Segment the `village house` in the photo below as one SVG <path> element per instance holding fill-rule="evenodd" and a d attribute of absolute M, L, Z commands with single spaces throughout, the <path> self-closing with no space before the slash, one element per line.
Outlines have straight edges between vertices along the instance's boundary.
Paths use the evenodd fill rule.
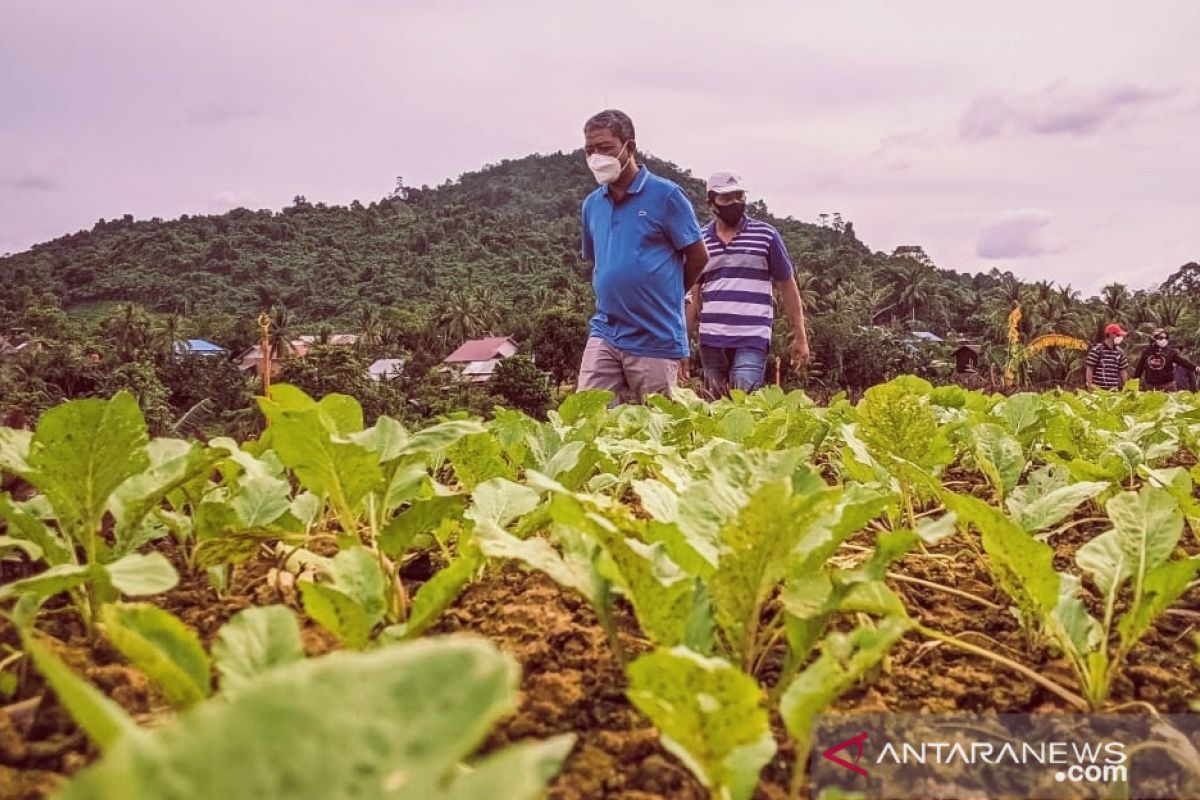
<path fill-rule="evenodd" d="M 202 339 L 189 339 L 173 341 L 173 352 L 176 360 L 181 360 L 186 357 L 217 357 L 229 355 L 227 349 L 210 341 Z"/>
<path fill-rule="evenodd" d="M 307 355 L 312 346 L 322 344 L 339 347 L 356 345 L 358 338 L 357 334 L 332 334 L 327 337 L 304 335 L 290 341 L 281 348 L 276 348 L 271 355 L 271 370 L 273 375 L 281 369 L 283 360 L 290 358 L 301 358 Z M 263 357 L 261 344 L 256 344 L 241 352 L 236 359 L 241 370 L 253 370 L 261 374 Z"/>
<path fill-rule="evenodd" d="M 373 380 L 380 382 L 387 380 L 392 380 L 401 376 L 404 365 L 404 360 L 395 358 L 382 358 L 374 361 L 367 369 L 368 376 Z"/>
<path fill-rule="evenodd" d="M 15 357 L 24 354 L 31 354 L 41 352 L 43 346 L 41 341 L 34 339 L 25 338 L 19 340 L 15 338 L 0 336 L 0 357 Z"/>
<path fill-rule="evenodd" d="M 499 361 L 517 353 L 517 344 L 510 336 L 471 340 L 464 343 L 442 362 L 449 367 L 460 370 L 463 377 L 472 383 L 483 383 L 489 381 Z"/>

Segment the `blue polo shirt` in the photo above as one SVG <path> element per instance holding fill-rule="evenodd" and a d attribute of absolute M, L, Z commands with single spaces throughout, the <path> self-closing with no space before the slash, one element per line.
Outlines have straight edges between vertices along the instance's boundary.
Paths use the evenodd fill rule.
<path fill-rule="evenodd" d="M 684 313 L 683 250 L 702 238 L 691 202 L 679 185 L 655 175 L 641 166 L 625 197 L 615 203 L 606 184 L 587 195 L 582 206 L 582 257 L 595 263 L 593 283 L 596 296 L 596 312 L 590 323 L 590 335 L 601 338 L 618 349 L 636 356 L 660 358 L 683 358 L 689 354 Z"/>

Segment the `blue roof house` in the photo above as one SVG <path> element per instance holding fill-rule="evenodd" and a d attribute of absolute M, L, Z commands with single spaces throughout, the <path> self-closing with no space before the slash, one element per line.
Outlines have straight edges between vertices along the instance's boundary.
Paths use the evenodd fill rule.
<path fill-rule="evenodd" d="M 190 339 L 186 340 L 178 340 L 173 343 L 173 350 L 177 359 L 192 356 L 200 356 L 204 357 L 228 355 L 228 350 L 212 342 L 202 339 Z"/>

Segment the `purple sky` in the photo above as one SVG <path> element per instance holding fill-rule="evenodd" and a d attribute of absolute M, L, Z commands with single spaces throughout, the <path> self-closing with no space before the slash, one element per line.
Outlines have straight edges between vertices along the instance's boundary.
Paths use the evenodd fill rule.
<path fill-rule="evenodd" d="M 505 158 L 579 147 L 583 119 L 606 105 L 622 108 L 634 117 L 641 147 L 703 174 L 734 167 L 775 212 L 814 221 L 821 212 L 840 211 L 875 250 L 921 243 L 940 266 L 970 271 L 1008 268 L 1024 278 L 1056 280 L 1092 293 L 1113 279 L 1148 287 L 1188 260 L 1200 260 L 1200 6 L 1192 0 L 1160 0 L 1146 7 L 1111 0 L 991 3 L 921 0 L 833 3 L 701 2 L 609 3 L 367 0 L 0 1 L 0 254 L 122 215 L 171 217 L 238 206 L 280 208 L 295 195 L 336 203 L 380 198 L 401 174 L 409 184 L 433 184 Z"/>

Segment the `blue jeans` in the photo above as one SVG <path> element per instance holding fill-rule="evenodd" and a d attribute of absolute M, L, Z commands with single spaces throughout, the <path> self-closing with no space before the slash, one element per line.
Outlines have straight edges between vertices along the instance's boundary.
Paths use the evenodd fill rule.
<path fill-rule="evenodd" d="M 763 385 L 767 355 L 765 351 L 754 348 L 725 348 L 703 346 L 699 347 L 705 383 L 709 391 L 715 395 L 720 396 L 727 394 L 732 387 L 749 393 L 758 389 Z"/>

